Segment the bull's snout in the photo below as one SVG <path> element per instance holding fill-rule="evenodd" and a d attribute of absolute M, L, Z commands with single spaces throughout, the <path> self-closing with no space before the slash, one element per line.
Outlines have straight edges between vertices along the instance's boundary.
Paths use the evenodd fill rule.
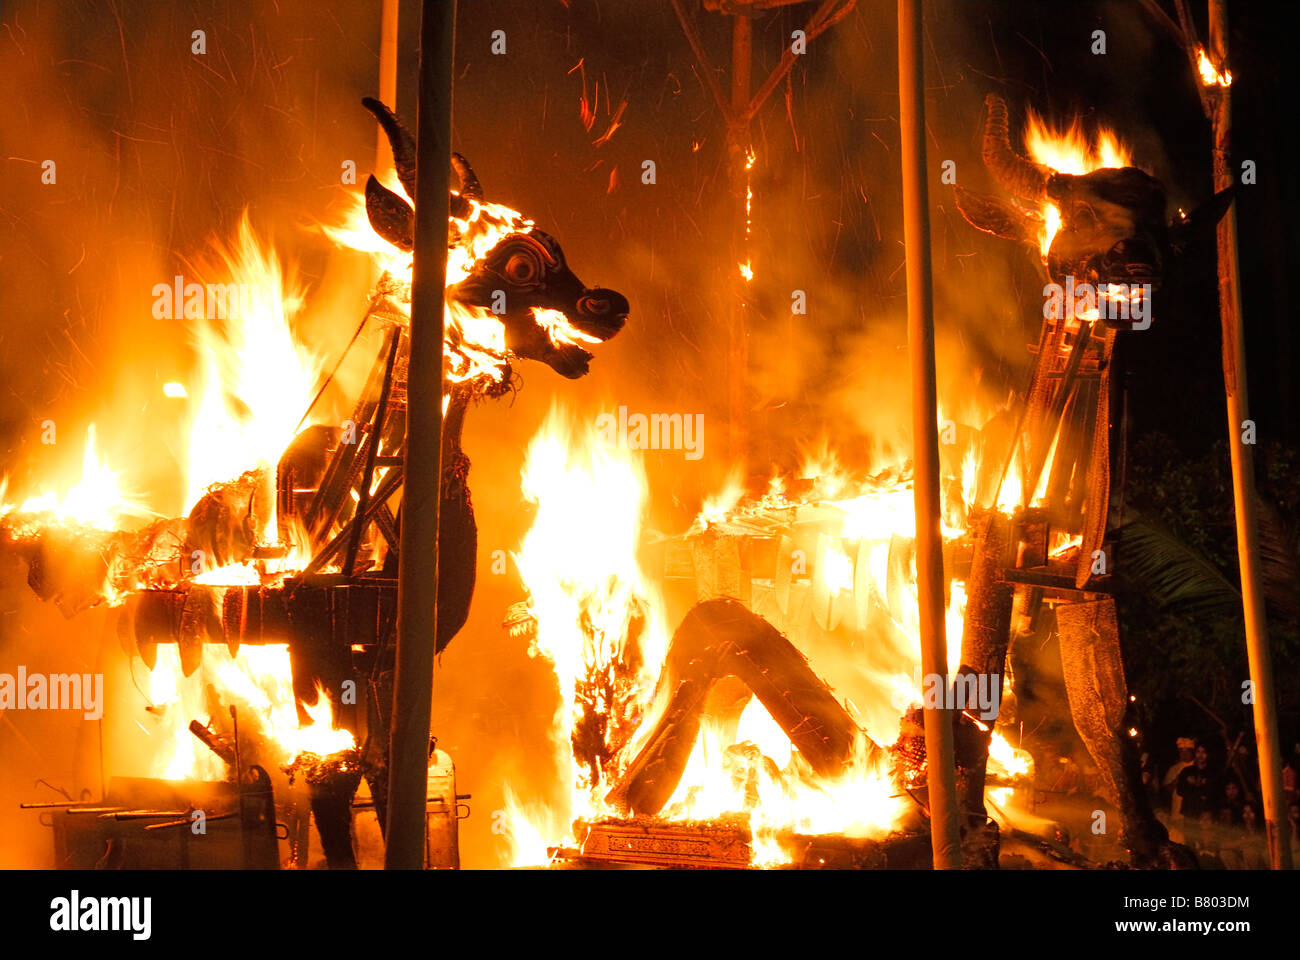
<path fill-rule="evenodd" d="M 1151 284 L 1153 288 L 1159 287 L 1161 279 L 1161 258 L 1154 244 L 1140 238 L 1127 238 L 1114 245 L 1104 258 L 1105 269 L 1111 282 L 1142 283 Z"/>
<path fill-rule="evenodd" d="M 584 332 L 603 340 L 609 339 L 621 330 L 630 311 L 630 306 L 626 298 L 618 292 L 601 287 L 584 291 L 577 301 L 577 315 L 571 319 L 574 325 Z"/>

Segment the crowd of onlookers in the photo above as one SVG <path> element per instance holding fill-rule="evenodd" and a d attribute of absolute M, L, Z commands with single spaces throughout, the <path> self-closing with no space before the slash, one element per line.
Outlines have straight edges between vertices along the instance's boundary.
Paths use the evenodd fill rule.
<path fill-rule="evenodd" d="M 1205 868 L 1263 869 L 1269 866 L 1264 814 L 1256 758 L 1240 740 L 1226 749 L 1182 736 L 1176 741 L 1177 759 L 1162 773 L 1149 753 L 1141 753 L 1142 782 L 1160 819 L 1167 825 L 1171 839 L 1194 849 Z M 1082 759 L 1046 748 L 1039 757 L 1035 809 L 1046 816 L 1059 818 L 1073 838 L 1070 844 L 1092 859 L 1104 862 L 1117 856 L 1114 831 L 1094 829 L 1095 799 L 1104 793 L 1097 771 L 1085 754 Z M 1293 861 L 1300 866 L 1300 741 L 1283 755 L 1284 810 Z"/>
<path fill-rule="evenodd" d="M 1207 744 L 1182 736 L 1177 741 L 1178 759 L 1159 778 L 1148 754 L 1143 754 L 1143 779 L 1152 800 L 1169 827 L 1171 839 L 1195 849 L 1207 866 L 1223 866 L 1229 869 L 1264 869 L 1269 865 L 1258 773 L 1253 759 L 1240 744 L 1229 749 L 1227 758 L 1214 759 Z M 1300 797 L 1297 793 L 1297 782 L 1300 771 L 1300 743 L 1284 758 L 1283 777 L 1285 811 L 1293 853 L 1300 850 Z"/>

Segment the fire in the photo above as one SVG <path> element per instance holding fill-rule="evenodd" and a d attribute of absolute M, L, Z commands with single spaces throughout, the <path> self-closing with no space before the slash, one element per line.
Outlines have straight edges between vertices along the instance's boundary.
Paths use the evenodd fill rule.
<path fill-rule="evenodd" d="M 551 859 L 548 852 L 548 836 L 559 836 L 563 829 L 561 825 L 552 822 L 551 811 L 544 806 L 522 804 L 507 784 L 504 788 L 503 809 L 501 813 L 500 828 L 509 845 L 508 861 L 512 867 L 544 866 Z"/>
<path fill-rule="evenodd" d="M 1204 86 L 1216 86 L 1225 88 L 1230 86 L 1232 82 L 1232 73 L 1225 68 L 1221 70 L 1216 68 L 1209 58 L 1204 48 L 1197 46 L 1197 65 L 1201 81 Z"/>
<path fill-rule="evenodd" d="M 647 492 L 640 466 L 628 453 L 603 447 L 593 429 L 585 429 L 553 411 L 530 445 L 524 475 L 524 494 L 539 511 L 517 559 L 537 621 L 535 649 L 553 663 L 562 696 L 554 727 L 555 747 L 570 778 L 568 805 L 530 809 L 508 804 L 514 864 L 543 863 L 548 839 L 559 845 L 572 819 L 616 815 L 601 800 L 623 761 L 635 755 L 643 730 L 607 741 L 620 748 L 609 764 L 596 768 L 573 759 L 593 710 L 613 727 L 620 714 L 610 696 L 591 698 L 591 678 L 617 675 L 634 622 L 652 596 L 634 556 Z M 813 525 L 816 550 L 801 589 L 819 591 L 847 611 L 865 589 L 874 625 L 854 624 L 852 613 L 828 620 L 825 629 L 870 630 L 872 663 L 856 666 L 874 692 L 866 699 L 856 694 L 850 710 L 873 741 L 892 744 L 906 705 L 920 702 L 920 644 L 914 562 L 900 547 L 915 536 L 912 475 L 902 459 L 872 475 L 853 474 L 825 445 L 807 458 L 796 479 L 775 476 L 759 498 L 747 498 L 738 472 L 706 500 L 691 529 L 695 535 L 774 512 L 794 528 Z M 751 699 L 730 732 L 720 718 L 704 718 L 682 777 L 660 816 L 671 821 L 745 816 L 751 829 L 751 866 L 775 866 L 791 860 L 793 834 L 879 835 L 897 827 L 915 807 L 863 736 L 846 771 L 832 779 L 815 776 L 759 700 Z M 648 625 L 641 635 L 651 639 L 639 668 L 625 672 L 624 702 L 647 707 L 662 660 L 665 631 Z M 952 582 L 946 620 L 949 670 L 958 668 L 966 601 L 964 583 Z M 992 769 L 1007 780 L 1025 776 L 1031 761 L 996 733 Z M 972 497 L 981 473 L 995 468 L 968 450 L 953 484 Z M 962 536 L 962 528 L 944 525 L 945 536 Z"/>
<path fill-rule="evenodd" d="M 309 752 L 324 756 L 356 746 L 351 732 L 333 727 L 332 704 L 320 688 L 316 705 L 303 705 L 312 722 L 300 728 L 293 687 L 287 643 L 242 647 L 234 658 L 223 645 L 204 645 L 200 668 L 187 678 L 182 675 L 179 650 L 175 644 L 159 645 L 155 666 L 147 679 L 148 717 L 139 727 L 161 745 L 151 753 L 146 775 L 164 779 L 225 780 L 229 775 L 229 766 L 187 729 L 192 719 L 211 726 L 214 696 L 223 710 L 233 705 L 238 711 L 241 750 L 254 743 L 262 759 L 278 766 L 288 764 L 301 753 Z"/>
<path fill-rule="evenodd" d="M 1050 127 L 1034 110 L 1029 110 L 1026 119 L 1025 144 L 1030 157 L 1036 162 L 1050 167 L 1059 172 L 1080 175 L 1102 168 L 1120 168 L 1132 165 L 1131 155 L 1127 147 L 1121 143 L 1113 131 L 1105 127 L 1099 128 L 1095 140 L 1089 138 L 1078 118 L 1064 131 Z M 1044 201 L 1041 208 L 1044 224 L 1040 237 L 1040 251 L 1044 259 L 1061 224 L 1061 213 L 1054 204 Z"/>
<path fill-rule="evenodd" d="M 752 700 L 741 715 L 734 743 L 729 745 L 718 723 L 704 722 L 682 778 L 663 815 L 673 819 L 717 819 L 747 812 L 752 838 L 751 866 L 774 867 L 790 862 L 789 839 L 795 833 L 810 835 L 835 833 L 850 836 L 882 835 L 897 823 L 911 801 L 893 786 L 887 771 L 868 759 L 864 739 L 842 775 L 832 780 L 813 776 L 792 749 L 789 740 L 758 700 Z"/>
<path fill-rule="evenodd" d="M 211 484 L 235 477 L 248 470 L 263 469 L 273 484 L 276 464 L 295 435 L 313 396 L 320 365 L 294 337 L 291 323 L 303 300 L 292 272 L 283 269 L 277 254 L 258 240 L 245 214 L 232 245 L 217 245 L 218 266 L 228 284 L 241 291 L 236 307 L 228 295 L 226 316 L 206 317 L 191 330 L 201 366 L 192 419 L 187 470 L 187 509 L 194 504 Z M 273 509 L 258 536 L 263 543 L 277 540 Z"/>
<path fill-rule="evenodd" d="M 989 748 L 989 766 L 990 772 L 1012 779 L 1024 779 L 1032 776 L 1033 762 L 1031 755 L 1026 751 L 1013 747 L 1000 732 L 994 731 Z"/>
<path fill-rule="evenodd" d="M 571 771 L 570 817 L 599 813 L 613 773 L 598 762 L 580 763 L 574 758 L 570 740 L 577 724 L 589 730 L 605 724 L 604 743 L 623 745 L 651 698 L 667 646 L 657 602 L 637 561 L 641 517 L 648 491 L 641 462 L 628 451 L 606 446 L 593 424 L 577 428 L 559 408 L 553 408 L 528 448 L 522 481 L 524 497 L 537 505 L 537 516 L 516 557 L 538 625 L 532 650 L 552 663 L 562 698 L 553 729 L 562 769 Z"/>
<path fill-rule="evenodd" d="M 747 282 L 752 281 L 754 275 L 751 261 L 747 260 L 737 265 L 742 278 Z"/>
<path fill-rule="evenodd" d="M 75 524 L 105 530 L 118 529 L 128 518 L 144 512 L 133 497 L 127 495 L 122 488 L 120 472 L 113 469 L 100 455 L 97 448 L 96 427 L 92 422 L 87 428 L 80 475 L 78 481 L 61 493 L 50 491 L 28 498 L 17 506 L 4 503 L 8 479 L 0 480 L 0 517 L 23 522 Z"/>

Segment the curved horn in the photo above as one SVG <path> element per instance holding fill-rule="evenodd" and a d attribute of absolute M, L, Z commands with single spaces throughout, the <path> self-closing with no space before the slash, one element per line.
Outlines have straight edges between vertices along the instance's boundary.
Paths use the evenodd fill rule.
<path fill-rule="evenodd" d="M 395 169 L 399 180 L 408 197 L 415 198 L 416 164 L 417 151 L 414 137 L 392 110 L 376 98 L 367 97 L 362 99 L 362 103 L 381 125 L 390 143 L 392 150 Z"/>
<path fill-rule="evenodd" d="M 459 177 L 461 188 L 459 192 L 464 197 L 482 202 L 484 198 L 482 186 L 469 163 L 462 155 L 454 152 L 451 155 L 451 165 Z"/>
<path fill-rule="evenodd" d="M 1000 185 L 1016 197 L 1037 202 L 1045 198 L 1048 181 L 1054 172 L 1050 167 L 1033 162 L 1017 153 L 1010 145 L 1007 105 L 1001 98 L 990 93 L 985 100 L 987 111 L 982 150 L 983 161 Z"/>

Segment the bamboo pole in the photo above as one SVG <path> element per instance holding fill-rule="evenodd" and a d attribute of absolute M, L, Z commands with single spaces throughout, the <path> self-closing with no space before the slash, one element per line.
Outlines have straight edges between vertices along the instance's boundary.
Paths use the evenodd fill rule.
<path fill-rule="evenodd" d="M 425 862 L 426 790 L 435 642 L 437 634 L 437 584 L 442 422 L 444 305 L 449 207 L 452 69 L 456 0 L 423 0 L 417 124 L 416 216 L 409 358 L 407 426 L 399 558 L 396 670 L 390 749 L 389 798 L 385 860 L 386 869 L 420 869 Z"/>
<path fill-rule="evenodd" d="M 746 208 L 750 177 L 747 161 L 751 123 L 745 113 L 750 97 L 752 58 L 752 22 L 743 12 L 733 17 L 732 58 L 731 119 L 728 132 L 728 162 L 730 174 L 733 224 L 731 261 L 727 267 L 734 291 L 728 317 L 727 381 L 730 463 L 742 465 L 747 475 L 749 454 L 749 346 L 748 281 L 740 275 L 740 258 L 750 258 Z"/>
<path fill-rule="evenodd" d="M 926 165 L 921 0 L 897 0 L 900 115 L 910 371 L 911 369 L 916 558 L 923 674 L 928 678 L 942 677 L 942 690 L 948 689 L 940 499 L 937 396 Z M 954 760 L 954 711 L 927 707 L 924 711 L 928 793 L 934 869 L 961 869 L 961 858 Z"/>
<path fill-rule="evenodd" d="M 1275 705 L 1273 673 L 1262 590 L 1252 447 L 1241 440 L 1245 421 L 1249 420 L 1243 313 L 1240 293 L 1236 210 L 1235 200 L 1217 226 L 1219 300 L 1223 339 L 1222 344 L 1240 577 L 1250 678 L 1253 689 L 1253 714 L 1271 868 L 1290 869 L 1292 865 L 1288 838 Z M 1213 89 L 1214 181 L 1216 192 L 1232 186 L 1236 178 L 1231 167 L 1231 86 L 1223 86 Z M 1227 16 L 1225 0 L 1209 0 L 1209 55 L 1217 69 L 1227 62 Z"/>
<path fill-rule="evenodd" d="M 399 0 L 382 0 L 378 95 L 378 99 L 394 110 L 398 111 L 397 96 L 398 33 L 398 16 Z M 384 174 L 392 169 L 391 149 L 381 126 L 377 133 L 376 159 L 374 168 L 376 176 L 383 180 Z"/>

